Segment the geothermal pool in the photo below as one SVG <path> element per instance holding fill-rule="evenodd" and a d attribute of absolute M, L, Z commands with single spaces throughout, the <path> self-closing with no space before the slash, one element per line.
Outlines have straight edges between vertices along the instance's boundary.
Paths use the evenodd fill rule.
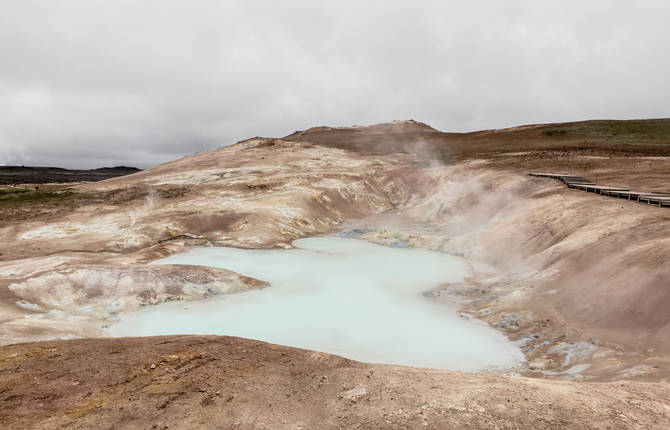
<path fill-rule="evenodd" d="M 140 336 L 174 334 L 213 334 L 237 336 L 336 354 L 360 361 L 471 371 L 510 366 L 523 360 L 522 352 L 501 333 L 478 321 L 462 319 L 453 307 L 426 297 L 422 293 L 446 282 L 460 282 L 469 275 L 468 263 L 461 258 L 427 250 L 390 248 L 355 239 L 321 237 L 296 240 L 292 250 L 250 250 L 220 247 L 195 248 L 153 263 L 214 266 L 270 282 L 270 288 L 223 296 L 204 301 L 166 303 L 123 315 L 107 332 L 113 336 Z"/>

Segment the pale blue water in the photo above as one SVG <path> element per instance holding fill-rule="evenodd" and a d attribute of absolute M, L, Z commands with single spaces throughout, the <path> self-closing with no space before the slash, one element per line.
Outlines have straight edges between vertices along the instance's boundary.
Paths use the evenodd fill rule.
<path fill-rule="evenodd" d="M 182 264 L 220 267 L 270 282 L 272 287 L 196 302 L 177 302 L 161 304 L 122 316 L 121 321 L 111 326 L 108 332 L 114 336 L 137 336 L 171 334 L 214 334 L 238 336 L 336 354 L 362 361 L 471 371 L 494 367 L 508 367 L 524 359 L 521 351 L 501 333 L 480 322 L 461 318 L 455 309 L 425 297 L 421 294 L 446 282 L 460 282 L 469 275 L 467 262 L 457 257 L 427 250 L 390 248 L 355 239 L 324 237 L 296 240 L 294 250 L 249 250 L 219 247 L 197 248 L 159 261 L 154 264 Z"/>

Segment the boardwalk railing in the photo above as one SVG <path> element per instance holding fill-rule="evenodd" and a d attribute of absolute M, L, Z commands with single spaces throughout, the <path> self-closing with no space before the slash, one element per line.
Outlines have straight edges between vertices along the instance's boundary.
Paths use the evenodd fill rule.
<path fill-rule="evenodd" d="M 566 184 L 568 188 L 583 190 L 583 191 L 640 202 L 644 202 L 662 207 L 670 207 L 670 193 L 652 192 L 638 192 L 629 190 L 624 188 L 603 186 L 597 185 L 586 178 L 579 176 L 548 173 L 530 173 L 531 176 L 542 177 L 546 177 L 562 181 Z"/>

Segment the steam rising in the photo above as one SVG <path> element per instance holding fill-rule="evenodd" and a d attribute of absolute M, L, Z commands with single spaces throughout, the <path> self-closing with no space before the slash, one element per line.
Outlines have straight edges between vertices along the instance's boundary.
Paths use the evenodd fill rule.
<path fill-rule="evenodd" d="M 216 247 L 193 249 L 188 252 L 161 260 L 159 264 L 182 264 L 216 266 L 271 282 L 272 287 L 261 291 L 253 291 L 186 305 L 178 303 L 163 304 L 144 311 L 128 314 L 109 330 L 112 335 L 124 336 L 172 334 L 221 334 L 245 337 L 286 345 L 328 352 L 363 361 L 474 371 L 494 366 L 509 366 L 523 359 L 521 352 L 500 333 L 478 322 L 461 319 L 454 309 L 426 298 L 421 293 L 447 282 L 461 282 L 469 273 L 466 262 L 454 256 L 418 249 L 395 249 L 372 244 L 361 240 L 337 238 L 312 238 L 294 241 L 294 250 L 250 250 Z"/>

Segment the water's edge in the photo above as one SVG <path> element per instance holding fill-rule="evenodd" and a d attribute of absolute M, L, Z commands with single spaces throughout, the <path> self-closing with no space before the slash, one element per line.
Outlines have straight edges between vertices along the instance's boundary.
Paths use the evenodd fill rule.
<path fill-rule="evenodd" d="M 113 336 L 145 336 L 171 334 L 209 334 L 232 335 L 335 354 L 360 361 L 473 371 L 512 367 L 524 360 L 520 349 L 500 332 L 478 320 L 461 318 L 456 308 L 426 297 L 425 293 L 445 283 L 462 282 L 470 274 L 467 262 L 461 258 L 433 251 L 385 247 L 358 239 L 335 237 L 317 237 L 295 240 L 293 250 L 253 250 L 217 247 L 197 248 L 156 261 L 152 264 L 196 264 L 223 268 L 272 283 L 270 288 L 224 296 L 197 302 L 166 303 L 121 315 L 120 321 L 108 328 L 107 333 Z"/>

